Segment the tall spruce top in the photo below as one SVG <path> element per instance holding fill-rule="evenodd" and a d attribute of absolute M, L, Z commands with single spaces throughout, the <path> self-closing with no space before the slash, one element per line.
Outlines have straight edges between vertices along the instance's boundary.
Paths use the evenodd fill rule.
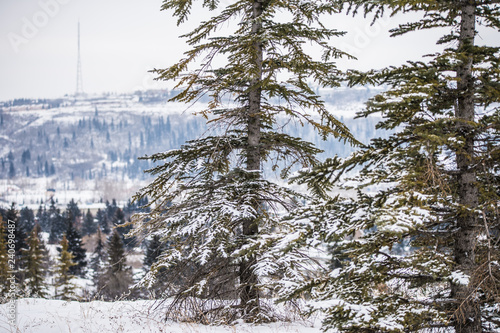
<path fill-rule="evenodd" d="M 320 19 L 337 11 L 328 1 L 266 1 L 258 2 L 262 11 L 257 18 L 253 17 L 252 1 L 234 1 L 224 8 L 218 1 L 204 1 L 202 6 L 213 12 L 214 16 L 183 36 L 192 47 L 179 62 L 165 69 L 155 69 L 160 80 L 176 80 L 179 88 L 184 90 L 172 100 L 189 103 L 196 101 L 203 96 L 208 96 L 210 100 L 209 107 L 202 113 L 206 116 L 214 115 L 218 121 L 233 125 L 244 123 L 243 109 L 248 106 L 249 93 L 253 90 L 260 89 L 262 93 L 261 114 L 264 126 L 271 126 L 275 124 L 277 115 L 282 114 L 311 124 L 325 136 L 331 135 L 352 142 L 356 142 L 346 128 L 327 111 L 321 98 L 317 96 L 310 86 L 310 82 L 323 86 L 334 87 L 340 85 L 343 76 L 333 61 L 343 56 L 351 57 L 331 44 L 330 39 L 344 35 L 344 32 L 326 28 Z M 187 20 L 194 1 L 164 1 L 162 9 L 173 10 L 181 23 Z M 308 51 L 310 45 L 316 45 L 322 54 L 316 58 Z M 262 48 L 262 59 L 257 61 L 256 44 Z M 216 69 L 214 60 L 221 60 L 223 65 Z M 314 119 L 313 114 L 320 115 L 320 120 Z"/>

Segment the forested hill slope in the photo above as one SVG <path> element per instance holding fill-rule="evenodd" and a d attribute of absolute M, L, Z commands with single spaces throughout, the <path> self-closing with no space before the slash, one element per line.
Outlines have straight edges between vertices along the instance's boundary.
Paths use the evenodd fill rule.
<path fill-rule="evenodd" d="M 148 176 L 142 172 L 150 166 L 147 161 L 139 161 L 138 157 L 179 147 L 186 141 L 197 137 L 207 130 L 203 117 L 192 115 L 193 111 L 201 110 L 204 106 L 203 100 L 193 106 L 166 102 L 174 93 L 166 91 L 150 91 L 126 95 L 106 95 L 76 99 L 66 98 L 55 100 L 31 100 L 23 99 L 0 103 L 0 179 L 41 178 L 54 178 L 60 181 L 84 181 L 100 179 L 125 180 L 140 180 Z M 373 95 L 373 91 L 367 88 L 359 89 L 343 89 L 328 91 L 318 91 L 326 100 L 332 112 L 346 123 L 358 140 L 365 142 L 376 135 L 375 128 L 376 119 L 353 119 L 355 112 L 359 111 L 368 97 Z M 311 141 L 325 151 L 323 157 L 337 154 L 343 156 L 351 152 L 352 148 L 345 144 L 334 141 L 324 142 L 309 128 L 297 124 L 288 127 L 289 134 Z"/>

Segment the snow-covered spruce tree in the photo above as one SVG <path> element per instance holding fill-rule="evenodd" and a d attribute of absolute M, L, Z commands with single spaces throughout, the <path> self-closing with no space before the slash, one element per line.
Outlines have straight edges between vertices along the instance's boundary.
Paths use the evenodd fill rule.
<path fill-rule="evenodd" d="M 73 200 L 75 199 L 71 199 L 71 201 L 67 204 L 66 211 L 66 215 L 70 220 L 73 224 L 74 223 L 82 216 L 82 213 L 79 208 L 77 203 Z"/>
<path fill-rule="evenodd" d="M 326 269 L 304 280 L 304 271 L 290 270 L 283 282 L 283 291 L 289 298 L 306 292 L 313 298 L 312 309 L 323 309 L 326 313 L 324 328 L 353 332 L 415 332 L 426 327 L 430 331 L 450 329 L 455 332 L 498 332 L 500 328 L 499 312 L 500 306 L 499 228 L 500 176 L 500 55 L 499 48 L 478 45 L 482 41 L 477 36 L 477 24 L 487 28 L 500 29 L 500 6 L 498 1 L 458 1 L 354 1 L 351 9 L 381 14 L 383 9 L 399 12 L 418 12 L 424 15 L 418 21 L 401 25 L 391 32 L 395 36 L 422 29 L 449 30 L 438 42 L 444 45 L 444 51 L 427 56 L 427 61 L 409 62 L 401 66 L 365 73 L 352 73 L 352 83 L 375 83 L 387 85 L 389 90 L 370 99 L 362 116 L 380 113 L 385 119 L 377 125 L 393 132 L 388 139 L 377 139 L 345 160 L 332 159 L 310 171 L 301 173 L 297 181 L 307 183 L 319 196 L 312 206 L 290 215 L 288 220 L 291 231 L 285 235 L 276 250 L 282 260 L 294 262 L 301 259 L 296 253 L 307 246 L 327 243 L 336 245 L 335 260 L 342 267 L 332 270 Z M 342 187 L 338 180 L 355 167 L 361 171 L 344 188 L 357 190 L 356 198 L 327 195 L 334 185 Z M 408 244 L 406 255 L 395 250 L 402 244 Z"/>
<path fill-rule="evenodd" d="M 100 294 L 99 287 L 99 281 L 101 277 L 104 273 L 106 266 L 106 253 L 104 244 L 103 235 L 101 232 L 100 228 L 98 228 L 96 233 L 97 243 L 93 253 L 92 253 L 90 261 L 90 268 L 92 272 L 92 278 L 94 286 L 97 288 L 96 294 Z"/>
<path fill-rule="evenodd" d="M 112 218 L 113 227 L 119 233 L 122 238 L 122 241 L 128 250 L 132 250 L 136 244 L 136 239 L 133 237 L 124 237 L 133 229 L 133 225 L 130 219 L 127 221 L 124 213 L 122 209 L 116 208 L 113 219 Z"/>
<path fill-rule="evenodd" d="M 35 225 L 35 218 L 33 210 L 32 210 L 28 207 L 23 207 L 19 212 L 19 222 L 22 227 L 23 227 L 25 234 L 31 234 L 32 229 Z"/>
<path fill-rule="evenodd" d="M 169 244 L 161 240 L 160 236 L 154 235 L 151 239 L 147 241 L 146 251 L 143 262 L 143 267 L 146 274 L 150 271 L 153 264 L 158 261 L 158 257 L 169 247 Z M 148 286 L 148 291 L 150 295 L 154 298 L 159 298 L 163 293 L 165 289 L 168 284 L 168 278 L 174 275 L 165 268 L 159 268 L 155 273 L 155 282 Z"/>
<path fill-rule="evenodd" d="M 44 260 L 42 260 L 42 269 L 47 273 L 49 273 L 54 263 L 50 255 L 49 250 L 46 245 L 45 241 L 41 238 L 41 234 L 42 230 L 41 226 L 37 222 L 33 228 L 33 229 L 37 233 L 39 240 L 39 247 Z"/>
<path fill-rule="evenodd" d="M 41 244 L 38 233 L 39 229 L 35 226 L 32 230 L 27 240 L 28 249 L 23 251 L 24 271 L 25 280 L 23 282 L 27 297 L 47 297 L 47 286 L 45 281 L 46 273 L 46 264 L 47 258 L 43 250 L 43 244 Z"/>
<path fill-rule="evenodd" d="M 36 217 L 38 220 L 37 224 L 38 223 L 43 231 L 45 232 L 49 232 L 50 231 L 49 218 L 48 213 L 45 207 L 45 206 L 40 205 L 36 215 Z"/>
<path fill-rule="evenodd" d="M 164 0 L 163 10 L 173 10 L 179 24 L 187 20 L 192 7 L 198 3 L 215 15 L 184 36 L 192 47 L 178 63 L 166 69 L 155 70 L 160 80 L 177 80 L 182 91 L 172 101 L 192 103 L 204 96 L 211 100 L 201 113 L 213 127 L 205 136 L 188 142 L 180 148 L 145 158 L 164 163 L 148 171 L 157 177 L 151 184 L 140 191 L 134 199 L 149 197 L 151 212 L 134 216 L 138 226 L 134 234 L 157 235 L 174 245 L 160 256 L 143 282 L 148 283 L 160 268 L 171 268 L 187 277 L 180 285 L 172 285 L 171 289 L 177 296 L 175 305 L 181 305 L 187 297 L 194 296 L 209 300 L 210 307 L 199 318 L 208 318 L 217 310 L 226 311 L 229 319 L 242 318 L 248 321 L 269 320 L 259 301 L 265 290 L 261 278 L 267 275 L 268 267 L 260 259 L 268 245 L 267 237 L 278 225 L 275 213 L 278 209 L 294 207 L 297 194 L 264 178 L 262 172 L 265 162 L 285 178 L 294 165 L 310 166 L 314 164 L 319 150 L 310 143 L 285 134 L 282 127 L 289 123 L 309 124 L 325 138 L 331 136 L 351 142 L 355 142 L 346 127 L 330 114 L 308 83 L 313 82 L 320 86 L 338 86 L 341 75 L 332 61 L 346 54 L 328 44 L 330 39 L 344 34 L 325 27 L 319 19 L 336 11 L 328 1 L 299 1 L 243 0 L 235 1 L 225 7 L 218 1 L 182 1 Z M 322 50 L 322 57 L 314 58 L 306 49 L 312 44 Z M 200 57 L 202 66 L 193 71 L 187 71 Z M 215 58 L 221 62 L 221 67 L 215 68 Z"/>
<path fill-rule="evenodd" d="M 160 237 L 158 235 L 154 235 L 151 240 L 148 241 L 147 244 L 145 256 L 143 261 L 143 265 L 146 270 L 149 270 L 153 264 L 157 261 L 157 258 L 168 248 L 167 243 L 161 241 Z"/>
<path fill-rule="evenodd" d="M 48 223 L 50 227 L 49 232 L 50 233 L 49 240 L 49 244 L 55 244 L 59 243 L 61 238 L 67 227 L 67 223 L 65 217 L 61 213 L 59 207 L 58 209 L 52 197 L 50 203 L 49 212 L 48 210 L 49 219 Z"/>
<path fill-rule="evenodd" d="M 73 257 L 74 266 L 70 267 L 70 272 L 71 274 L 83 277 L 85 274 L 87 264 L 86 255 L 86 251 L 82 244 L 82 239 L 79 233 L 76 229 L 74 225 L 71 221 L 71 217 L 66 217 L 67 225 L 67 229 L 65 235 L 68 242 L 68 251 L 72 253 Z"/>
<path fill-rule="evenodd" d="M 82 231 L 83 236 L 85 236 L 93 234 L 97 231 L 97 225 L 94 221 L 94 218 L 92 214 L 89 209 L 88 209 L 83 222 Z"/>
<path fill-rule="evenodd" d="M 60 255 L 58 259 L 58 263 L 55 270 L 55 299 L 74 300 L 78 298 L 75 294 L 76 285 L 71 281 L 76 277 L 70 273 L 70 268 L 76 265 L 73 261 L 73 254 L 68 251 L 69 244 L 65 234 L 63 237 L 60 243 L 61 247 Z"/>
<path fill-rule="evenodd" d="M 105 234 L 109 234 L 111 231 L 108 218 L 106 212 L 106 211 L 99 209 L 98 210 L 96 213 L 96 218 L 98 221 L 98 225 L 101 231 Z"/>
<path fill-rule="evenodd" d="M 115 229 L 109 238 L 107 244 L 107 254 L 106 267 L 98 282 L 98 290 L 100 295 L 110 300 L 114 300 L 125 295 L 129 292 L 129 288 L 133 282 L 131 268 L 126 265 L 126 257 L 124 245 L 121 237 L 117 230 Z"/>

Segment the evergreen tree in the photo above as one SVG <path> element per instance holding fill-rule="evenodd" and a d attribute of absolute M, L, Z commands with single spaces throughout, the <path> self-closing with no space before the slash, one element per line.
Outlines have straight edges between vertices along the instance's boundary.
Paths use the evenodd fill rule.
<path fill-rule="evenodd" d="M 30 234 L 35 225 L 35 216 L 33 210 L 28 207 L 25 207 L 20 210 L 19 224 L 20 223 L 22 228 L 25 233 L 26 234 Z"/>
<path fill-rule="evenodd" d="M 133 204 L 131 199 L 130 198 L 127 202 L 126 206 L 124 206 L 123 211 L 126 216 L 129 217 L 134 213 L 135 208 L 135 204 Z"/>
<path fill-rule="evenodd" d="M 111 230 L 109 224 L 108 218 L 106 212 L 102 210 L 98 209 L 96 216 L 100 230 L 105 234 L 109 234 Z"/>
<path fill-rule="evenodd" d="M 130 220 L 127 222 L 125 219 L 125 215 L 123 211 L 119 208 L 117 208 L 113 220 L 114 227 L 118 232 L 122 238 L 122 240 L 127 249 L 132 249 L 136 245 L 136 241 L 135 237 L 125 237 L 133 228 L 132 224 Z"/>
<path fill-rule="evenodd" d="M 68 242 L 64 234 L 60 243 L 61 249 L 59 258 L 59 262 L 56 268 L 55 293 L 55 297 L 58 299 L 69 300 L 73 300 L 77 298 L 75 294 L 75 289 L 76 287 L 72 281 L 76 277 L 70 273 L 70 268 L 76 265 L 73 261 L 73 254 L 68 251 Z"/>
<path fill-rule="evenodd" d="M 126 265 L 126 258 L 124 245 L 118 232 L 114 230 L 107 243 L 107 266 L 104 273 L 99 280 L 98 289 L 103 296 L 108 299 L 113 300 L 123 296 L 129 291 L 129 288 L 133 281 L 132 277 L 131 268 Z"/>
<path fill-rule="evenodd" d="M 498 171 L 500 167 L 500 48 L 480 45 L 476 23 L 499 31 L 500 6 L 497 1 L 388 1 L 350 1 L 353 11 L 375 12 L 375 20 L 385 11 L 422 13 L 421 20 L 401 25 L 390 32 L 395 36 L 425 29 L 449 29 L 437 42 L 447 46 L 443 51 L 428 56 L 428 61 L 409 62 L 401 66 L 366 73 L 352 72 L 351 83 L 374 83 L 388 85 L 388 90 L 370 99 L 360 117 L 379 113 L 384 117 L 377 127 L 393 132 L 387 139 L 378 138 L 345 160 L 331 159 L 309 172 L 303 172 L 297 181 L 307 183 L 317 196 L 313 206 L 290 215 L 288 227 L 275 257 L 295 267 L 308 261 L 296 256 L 298 250 L 313 244 L 329 243 L 336 246 L 333 259 L 342 265 L 338 269 L 314 272 L 296 269 L 286 272 L 282 292 L 290 298 L 306 292 L 315 298 L 311 309 L 322 309 L 327 313 L 323 328 L 351 332 L 407 332 L 451 330 L 458 333 L 496 332 L 500 330 L 498 317 L 500 269 L 497 264 L 499 253 L 498 213 L 500 194 Z M 357 191 L 356 198 L 339 195 L 335 197 L 327 196 L 333 185 Z M 345 171 L 359 169 L 359 175 L 348 178 Z M 403 243 L 412 249 L 406 253 L 397 250 Z M 344 187 L 338 180 L 351 180 Z M 294 235 L 293 242 L 288 242 L 290 233 Z M 282 249 L 290 251 L 284 257 Z"/>
<path fill-rule="evenodd" d="M 159 235 L 155 235 L 147 242 L 146 251 L 143 263 L 144 268 L 148 271 L 151 267 L 157 260 L 157 259 L 161 253 L 167 249 L 166 243 L 162 242 Z"/>
<path fill-rule="evenodd" d="M 38 228 L 33 228 L 28 239 L 28 249 L 25 250 L 23 254 L 24 268 L 25 272 L 24 273 L 25 279 L 23 282 L 26 292 L 29 297 L 47 297 L 45 278 L 46 258 L 38 234 Z"/>
<path fill-rule="evenodd" d="M 9 168 L 9 172 L 8 177 L 11 179 L 15 177 L 16 173 L 14 165 L 12 161 L 10 161 Z"/>
<path fill-rule="evenodd" d="M 106 212 L 108 220 L 109 221 L 113 221 L 114 218 L 117 210 L 118 209 L 117 204 L 115 199 L 113 199 L 111 204 L 110 205 L 109 200 L 106 200 Z"/>
<path fill-rule="evenodd" d="M 102 234 L 100 230 L 101 229 L 97 229 L 97 243 L 94 251 L 91 257 L 90 267 L 92 270 L 92 276 L 93 282 L 96 287 L 99 287 L 99 282 L 105 270 L 106 266 L 106 254 L 105 247 Z M 97 290 L 97 293 L 100 293 L 100 290 Z"/>
<path fill-rule="evenodd" d="M 38 224 L 43 232 L 50 232 L 50 222 L 49 215 L 44 206 L 40 205 L 36 215 L 37 221 L 38 219 Z"/>
<path fill-rule="evenodd" d="M 45 272 L 49 272 L 51 268 L 52 266 L 53 268 L 53 262 L 50 255 L 49 250 L 46 245 L 44 240 L 40 237 L 42 230 L 39 224 L 37 223 L 36 223 L 32 231 L 36 231 L 40 241 L 39 242 L 39 247 L 42 255 L 44 259 L 42 262 L 42 267 Z"/>
<path fill-rule="evenodd" d="M 65 234 L 68 244 L 68 251 L 72 253 L 73 257 L 72 258 L 75 265 L 69 268 L 71 274 L 76 275 L 83 277 L 84 276 L 87 263 L 86 258 L 86 250 L 82 246 L 82 240 L 80 235 L 72 223 L 68 219 L 67 224 L 68 226 Z"/>
<path fill-rule="evenodd" d="M 347 128 L 330 114 L 321 98 L 311 89 L 307 81 L 315 81 L 319 86 L 337 87 L 342 77 L 333 60 L 347 54 L 330 45 L 327 41 L 345 33 L 326 28 L 319 18 L 336 11 L 330 4 L 316 1 L 300 1 L 240 0 L 222 8 L 222 3 L 206 1 L 202 5 L 216 14 L 185 36 L 192 48 L 178 63 L 166 69 L 156 71 L 162 80 L 179 80 L 177 85 L 187 87 L 171 100 L 190 103 L 205 95 L 210 98 L 208 108 L 200 113 L 215 127 L 204 137 L 188 142 L 180 148 L 145 158 L 165 162 L 149 171 L 158 178 L 136 196 L 136 200 L 149 195 L 152 212 L 137 216 L 137 234 L 144 231 L 151 235 L 160 232 L 175 244 L 153 266 L 175 267 L 179 265 L 196 267 L 183 285 L 178 288 L 177 305 L 193 294 L 214 299 L 213 306 L 217 308 L 231 300 L 238 312 L 232 317 L 254 322 L 270 319 L 259 302 L 266 286 L 258 281 L 268 277 L 267 263 L 261 260 L 269 244 L 266 239 L 277 226 L 276 214 L 281 209 L 291 209 L 296 203 L 297 193 L 263 178 L 262 170 L 265 162 L 275 171 L 281 170 L 281 178 L 287 178 L 291 168 L 315 165 L 318 150 L 313 144 L 283 133 L 287 123 L 309 124 L 325 138 L 332 137 L 355 143 Z M 194 1 L 163 0 L 163 10 L 172 9 L 180 24 L 187 19 Z M 323 51 L 321 58 L 312 56 L 304 46 L 309 43 L 316 45 Z M 185 74 L 196 58 L 204 56 L 206 60 L 201 68 Z M 227 62 L 221 68 L 212 68 L 215 64 L 211 61 L 217 54 L 227 58 Z M 215 38 L 208 37 L 223 27 L 226 34 Z M 153 277 L 148 274 L 145 281 Z"/>
<path fill-rule="evenodd" d="M 113 223 L 115 227 L 121 225 L 125 223 L 125 215 L 123 211 L 119 208 L 117 208 L 113 217 Z M 116 228 L 119 229 L 124 229 L 122 228 Z M 119 231 L 120 233 L 120 230 Z"/>
<path fill-rule="evenodd" d="M 154 235 L 147 243 L 145 256 L 143 262 L 143 266 L 146 273 L 149 273 L 154 263 L 158 261 L 158 257 L 168 248 L 167 243 L 161 241 L 160 236 Z M 172 276 L 165 268 L 161 267 L 154 267 L 157 271 L 153 273 L 157 277 L 155 282 L 148 286 L 148 288 L 154 297 L 161 295 L 165 290 L 165 286 L 168 286 L 168 278 Z"/>
<path fill-rule="evenodd" d="M 87 235 L 89 235 L 95 233 L 97 230 L 97 226 L 95 222 L 94 223 L 94 218 L 89 209 L 88 209 L 87 213 L 86 213 L 82 228 L 82 232 L 84 236 Z"/>
<path fill-rule="evenodd" d="M 50 206 L 48 212 L 49 225 L 50 227 L 49 243 L 56 244 L 61 238 L 62 234 L 66 231 L 67 227 L 67 221 L 64 217 L 60 212 L 59 208 L 56 207 L 53 199 L 51 198 Z"/>
<path fill-rule="evenodd" d="M 24 151 L 23 152 L 21 158 L 21 163 L 24 164 L 31 159 L 31 154 L 29 149 Z"/>
<path fill-rule="evenodd" d="M 71 200 L 67 205 L 66 212 L 68 217 L 70 217 L 70 222 L 74 223 L 77 222 L 82 215 L 77 203 L 73 200 L 75 199 L 71 199 Z"/>

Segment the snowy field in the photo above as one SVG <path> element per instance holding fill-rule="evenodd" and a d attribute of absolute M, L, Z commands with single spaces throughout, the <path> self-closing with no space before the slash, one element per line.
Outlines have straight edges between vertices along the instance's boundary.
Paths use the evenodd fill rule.
<path fill-rule="evenodd" d="M 157 301 L 129 301 L 107 302 L 98 301 L 86 302 L 69 302 L 56 300 L 34 299 L 22 299 L 17 301 L 17 325 L 13 326 L 9 324 L 7 317 L 7 304 L 0 305 L 0 333 L 90 333 L 134 332 L 183 333 L 315 333 L 320 333 L 320 320 L 299 322 L 279 322 L 262 325 L 257 325 L 242 323 L 238 323 L 234 325 L 218 326 L 207 326 L 190 323 L 181 323 L 163 320 L 162 304 Z"/>

